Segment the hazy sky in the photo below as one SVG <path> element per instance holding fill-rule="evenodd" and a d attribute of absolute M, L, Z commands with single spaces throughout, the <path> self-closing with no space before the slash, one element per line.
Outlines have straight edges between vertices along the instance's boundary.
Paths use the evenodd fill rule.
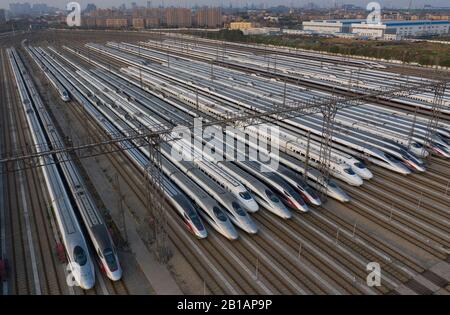
<path fill-rule="evenodd" d="M 250 5 L 251 3 L 260 4 L 265 4 L 269 6 L 279 4 L 298 6 L 309 2 L 313 2 L 319 5 L 339 3 L 339 4 L 343 3 L 363 5 L 370 2 L 370 0 L 152 0 L 152 6 L 159 6 L 163 1 L 165 5 L 184 6 L 188 6 L 196 4 L 201 5 L 217 5 L 221 4 L 228 6 L 230 3 L 234 6 L 244 6 L 246 3 Z M 82 5 L 83 9 L 88 3 L 94 3 L 99 7 L 105 7 L 118 6 L 124 2 L 129 8 L 132 2 L 135 2 L 139 5 L 146 5 L 147 1 L 143 0 L 79 0 L 78 2 Z M 11 2 L 45 3 L 62 9 L 70 0 L 0 0 L 0 8 L 8 8 Z M 412 7 L 422 8 L 424 4 L 430 4 L 434 6 L 449 6 L 449 0 L 412 0 Z M 411 0 L 386 0 L 382 1 L 378 1 L 383 5 L 389 7 L 393 6 L 397 7 L 402 6 L 407 7 L 410 1 Z"/>

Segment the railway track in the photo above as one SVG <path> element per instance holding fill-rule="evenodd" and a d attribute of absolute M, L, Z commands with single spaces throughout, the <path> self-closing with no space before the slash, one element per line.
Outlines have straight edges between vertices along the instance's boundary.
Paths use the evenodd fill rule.
<path fill-rule="evenodd" d="M 352 194 L 352 201 L 345 206 L 350 209 L 386 229 L 428 252 L 437 258 L 445 260 L 448 255 L 440 242 L 440 238 L 428 231 L 423 230 L 422 226 L 417 226 L 417 222 L 412 224 L 409 220 L 405 220 L 397 209 L 390 204 L 380 200 L 369 191 L 359 190 L 343 183 L 343 187 Z"/>
<path fill-rule="evenodd" d="M 335 231 L 331 224 L 326 224 L 322 218 L 317 219 L 312 215 L 302 216 L 306 223 L 300 221 L 280 222 L 265 213 L 255 215 L 263 229 L 261 235 L 250 237 L 241 233 L 241 241 L 230 243 L 214 232 L 210 233 L 210 239 L 199 242 L 195 240 L 181 228 L 182 222 L 176 218 L 172 218 L 169 228 L 172 242 L 188 261 L 198 261 L 199 265 L 192 263 L 194 269 L 205 282 L 209 291 L 213 293 L 319 293 L 327 293 L 327 287 L 314 281 L 313 270 L 306 270 L 302 263 L 314 264 L 322 277 L 336 288 L 342 289 L 342 292 L 359 294 L 365 292 L 354 283 L 365 278 L 364 270 L 357 263 L 357 258 L 361 256 L 365 259 L 380 258 L 362 245 L 356 246 L 352 239 L 345 235 L 339 241 L 339 245 L 345 247 L 349 256 L 325 240 L 332 238 Z M 145 196 L 143 189 L 145 185 L 141 185 L 142 177 L 137 181 L 139 170 L 132 166 L 124 171 L 124 163 L 127 159 L 122 156 L 120 158 L 116 155 L 107 155 L 110 162 L 120 174 L 122 179 L 130 186 L 137 196 Z M 311 249 L 312 244 L 317 244 L 319 250 L 327 253 L 332 261 L 343 261 L 350 271 L 337 273 L 327 264 L 327 260 L 317 254 L 317 250 Z M 395 266 L 388 264 L 383 266 L 393 278 L 401 282 L 407 280 L 408 275 Z M 87 116 L 74 102 L 65 105 L 81 124 L 86 122 Z M 393 286 L 388 285 L 377 289 L 377 293 L 388 293 L 393 290 Z M 298 250 L 299 243 L 306 247 L 301 251 L 300 256 L 304 261 L 298 261 L 294 258 Z M 408 260 L 408 266 L 421 273 L 421 267 Z M 219 273 L 227 275 L 228 281 L 223 283 L 217 278 Z M 208 265 L 208 261 L 215 263 L 216 272 Z M 320 236 L 311 227 L 316 228 L 327 237 Z M 198 250 L 185 251 L 194 244 Z M 205 253 L 206 258 L 198 258 L 198 252 Z M 264 257 L 254 253 L 255 248 L 258 253 L 265 253 Z M 142 207 L 145 207 L 146 201 L 141 198 Z M 86 293 L 99 293 L 97 286 L 94 291 Z M 96 130 L 95 123 L 91 121 L 93 130 Z M 340 224 L 348 226 L 349 222 L 341 222 Z M 289 236 L 285 236 L 289 230 L 293 233 Z M 243 266 L 238 266 L 238 262 L 243 262 Z M 300 243 L 298 239 L 308 240 Z M 294 280 L 289 282 L 286 277 Z M 93 131 L 90 136 L 95 136 Z M 255 271 L 255 261 L 257 267 Z"/>
<path fill-rule="evenodd" d="M 282 78 L 283 81 L 294 84 L 316 89 L 322 91 L 345 96 L 352 97 L 364 94 L 348 91 L 344 88 L 341 88 L 337 86 L 330 87 L 325 85 L 314 83 L 298 78 L 293 78 L 282 73 L 278 73 L 272 69 L 256 69 L 252 67 L 247 67 L 244 65 L 231 64 L 217 59 L 212 60 L 191 55 L 187 52 L 164 47 L 165 46 L 158 46 L 158 50 L 168 53 L 183 57 L 186 57 L 198 61 L 206 62 L 231 69 L 245 72 L 251 74 L 257 74 L 269 78 L 278 79 Z M 388 108 L 395 108 L 404 112 L 410 112 L 413 107 L 409 105 L 390 100 L 384 100 L 377 97 L 372 97 L 370 98 L 366 98 L 366 101 L 375 103 Z M 427 116 L 432 115 L 432 111 L 425 108 L 417 108 L 417 114 Z M 442 113 L 440 118 L 450 121 L 450 114 Z"/>
<path fill-rule="evenodd" d="M 404 279 L 403 278 L 403 280 L 404 280 Z"/>
<path fill-rule="evenodd" d="M 247 250 L 249 249 L 244 248 L 240 248 L 240 251 L 243 252 L 251 254 L 251 251 Z M 256 260 L 256 257 L 254 256 L 250 259 L 254 261 Z M 264 263 L 262 260 L 261 265 L 263 269 L 264 267 Z M 273 283 L 275 281 L 273 277 L 271 277 Z M 266 269 L 269 271 L 272 269 L 268 268 Z M 311 284 L 311 281 L 310 282 Z"/>
<path fill-rule="evenodd" d="M 248 253 L 252 253 L 250 252 L 252 251 L 246 248 L 241 248 L 242 252 Z M 274 279 L 273 275 L 269 275 L 266 277 L 271 277 L 269 278 L 273 280 L 270 282 L 275 282 L 275 277 Z M 264 260 L 261 260 L 261 267 L 264 271 Z M 267 259 L 268 263 L 269 263 L 273 264 L 273 260 Z M 256 257 L 255 258 L 254 256 L 249 259 L 255 261 Z M 271 272 L 271 268 L 267 268 L 267 272 Z M 247 267 L 249 263 L 249 260 L 247 260 Z M 251 244 L 247 246 L 253 246 L 255 245 Z M 263 274 L 262 272 L 261 275 Z M 247 268 L 249 268 L 248 266 Z M 284 289 L 280 289 L 282 290 Z M 280 291 L 282 292 L 284 291 Z"/>
<path fill-rule="evenodd" d="M 428 188 L 428 185 L 423 185 L 404 177 L 398 176 L 394 176 L 388 172 L 380 168 L 376 168 L 375 176 L 370 182 L 370 184 L 385 192 L 395 192 L 398 196 L 402 196 L 404 200 L 408 201 L 412 209 L 416 209 L 421 212 L 422 215 L 428 216 L 427 220 L 433 220 L 434 216 L 437 222 L 442 222 L 438 225 L 445 229 L 450 228 L 449 224 L 450 220 L 450 210 L 448 206 L 450 202 L 450 196 L 446 196 L 441 193 L 434 187 Z M 392 197 L 388 197 L 391 202 L 395 201 Z M 427 210 L 426 212 L 422 211 L 423 209 Z"/>
<path fill-rule="evenodd" d="M 54 228 L 49 220 L 49 204 L 46 191 L 42 189 L 41 183 L 43 179 L 38 169 L 28 169 L 14 173 L 8 172 L 8 181 L 14 190 L 7 194 L 11 197 L 9 208 L 11 212 L 10 221 L 14 242 L 12 260 L 10 265 L 14 280 L 10 293 L 17 294 L 55 294 L 68 293 L 62 289 L 65 284 L 65 275 L 56 258 L 54 250 L 56 244 Z M 30 146 L 32 142 L 24 116 L 23 110 L 14 91 L 16 91 L 12 73 L 7 64 L 2 63 L 8 73 L 6 77 L 11 78 L 7 83 L 5 108 L 7 111 L 4 116 L 7 133 L 5 135 L 8 139 L 10 151 L 21 146 Z M 6 54 L 3 53 L 3 61 L 7 60 Z"/>
<path fill-rule="evenodd" d="M 404 280 L 404 279 L 403 278 L 403 280 Z"/>

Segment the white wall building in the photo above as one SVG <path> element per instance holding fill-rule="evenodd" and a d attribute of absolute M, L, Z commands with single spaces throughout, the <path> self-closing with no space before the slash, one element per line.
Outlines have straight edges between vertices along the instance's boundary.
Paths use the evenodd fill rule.
<path fill-rule="evenodd" d="M 448 34 L 450 30 L 450 21 L 417 20 L 413 21 L 383 21 L 378 24 L 367 24 L 365 20 L 313 20 L 315 21 L 303 22 L 303 31 L 310 31 L 314 33 L 327 34 L 352 33 L 359 36 L 377 39 L 378 38 L 384 38 L 391 39 L 403 37 L 413 37 L 431 35 L 437 35 Z"/>

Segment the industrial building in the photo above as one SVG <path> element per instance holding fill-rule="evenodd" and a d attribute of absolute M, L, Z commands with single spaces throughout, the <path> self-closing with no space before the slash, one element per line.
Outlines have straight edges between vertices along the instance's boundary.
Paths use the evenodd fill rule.
<path fill-rule="evenodd" d="M 303 22 L 303 30 L 321 34 L 337 34 L 348 33 L 355 34 L 355 36 L 362 36 L 372 38 L 381 38 L 394 39 L 404 37 L 413 37 L 431 35 L 440 35 L 449 33 L 450 25 L 450 21 L 426 20 L 402 21 L 384 21 L 378 24 L 370 24 L 366 23 L 366 20 L 312 20 L 314 21 Z"/>

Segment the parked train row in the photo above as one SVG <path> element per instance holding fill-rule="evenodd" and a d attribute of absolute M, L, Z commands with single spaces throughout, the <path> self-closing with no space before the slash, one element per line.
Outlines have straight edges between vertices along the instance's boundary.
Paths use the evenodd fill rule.
<path fill-rule="evenodd" d="M 225 165 L 217 164 L 216 168 L 202 160 L 191 162 L 184 161 L 180 162 L 173 159 L 171 152 L 163 144 L 162 148 L 163 160 L 163 172 L 169 175 L 173 181 L 191 197 L 197 206 L 202 217 L 217 220 L 211 225 L 218 231 L 233 240 L 238 235 L 228 232 L 221 231 L 216 223 L 218 218 L 225 218 L 248 233 L 257 233 L 257 228 L 244 210 L 250 213 L 257 210 L 257 205 L 263 205 L 265 209 L 283 218 L 290 218 L 291 214 L 287 207 L 304 211 L 307 207 L 304 201 L 309 196 L 314 204 L 320 204 L 320 199 L 306 184 L 301 181 L 299 176 L 295 177 L 295 171 L 285 177 L 291 177 L 291 182 L 298 180 L 299 185 L 294 188 L 275 172 L 268 172 L 261 178 L 258 166 L 251 172 L 251 165 L 244 167 L 238 164 Z M 111 79 L 99 71 L 88 72 L 79 68 L 78 74 L 70 74 L 65 69 L 64 77 L 75 80 L 77 84 L 71 83 L 84 94 L 86 99 L 95 95 L 93 106 L 104 105 L 97 108 L 102 111 L 107 110 L 115 117 L 108 120 L 113 124 L 117 124 L 120 119 L 127 127 L 121 127 L 123 132 L 130 130 L 130 126 L 141 131 L 144 125 L 148 128 L 158 128 L 163 122 L 162 117 L 137 115 L 131 115 L 142 108 L 143 104 L 134 99 L 127 98 L 117 92 L 117 86 L 111 85 Z M 208 204 L 202 201 L 201 197 L 206 195 L 213 197 L 221 205 L 205 209 Z M 135 85 L 134 92 L 146 95 L 149 94 L 137 88 L 140 82 L 134 80 L 126 82 Z M 57 61 L 53 60 L 60 70 L 64 72 L 64 66 Z M 247 189 L 234 192 L 240 186 L 239 183 L 243 184 Z M 125 84 L 124 79 L 118 76 L 114 79 Z M 228 184 L 223 181 L 223 177 L 229 178 Z M 191 192 L 192 187 L 198 188 L 195 193 Z M 256 179 L 248 181 L 252 174 Z M 141 148 L 140 151 L 146 153 L 145 148 Z M 285 175 L 290 172 L 286 167 Z M 173 166 L 177 166 L 177 170 L 173 171 Z M 253 204 L 252 199 L 258 202 Z M 201 167 L 199 163 L 206 164 Z M 190 179 L 190 183 L 184 182 Z"/>
<path fill-rule="evenodd" d="M 82 289 L 91 289 L 95 283 L 95 274 L 92 257 L 84 235 L 84 230 L 88 233 L 102 271 L 113 281 L 121 280 L 122 270 L 118 258 L 116 249 L 109 234 L 108 230 L 91 195 L 87 189 L 76 166 L 65 153 L 59 153 L 54 156 L 47 156 L 42 158 L 42 164 L 54 163 L 44 166 L 43 170 L 46 184 L 52 200 L 52 206 L 73 276 Z M 25 67 L 21 58 L 15 49 L 10 49 L 8 52 L 21 98 L 37 151 L 44 151 L 50 148 L 57 149 L 63 148 L 63 142 L 52 122 L 34 85 Z M 62 88 L 61 84 L 54 84 L 55 89 Z M 83 221 L 84 228 L 80 225 L 78 217 Z M 35 61 L 32 51 L 28 50 Z M 78 210 L 79 216 L 74 212 Z"/>
<path fill-rule="evenodd" d="M 216 95 L 229 102 L 239 98 L 243 101 L 233 101 L 239 106 L 261 112 L 266 111 L 274 105 L 262 97 L 256 100 L 249 99 L 241 92 L 234 92 L 229 98 L 223 96 L 228 92 L 225 88 L 211 87 L 209 81 L 216 81 L 204 79 L 200 81 L 192 76 L 179 72 L 174 72 L 173 63 L 171 67 L 164 67 L 160 65 L 148 64 L 140 66 L 151 73 L 131 68 L 123 70 L 127 73 L 135 76 L 139 75 L 140 79 L 146 80 L 154 86 L 160 86 L 160 88 L 193 106 L 197 107 L 203 103 L 204 110 L 212 114 L 226 116 L 233 112 L 233 110 L 221 104 L 207 99 L 206 95 L 199 96 L 189 90 L 180 91 L 184 88 L 174 85 L 174 82 L 180 83 L 209 95 Z M 389 139 L 379 138 L 369 133 L 353 128 L 341 128 L 335 137 L 336 141 L 334 148 L 363 158 L 369 155 L 367 160 L 403 174 L 411 173 L 410 169 L 417 171 L 424 171 L 423 162 L 408 151 L 408 148 Z M 299 126 L 299 118 L 286 120 L 278 123 L 288 128 L 296 127 L 293 131 L 297 133 L 301 130 L 319 135 L 321 134 L 321 124 L 315 124 L 316 117 L 302 117 L 302 119 L 309 119 L 312 124 Z M 104 52 L 113 57 L 115 49 L 92 44 L 87 46 L 99 52 Z M 155 77 L 155 75 L 171 79 L 170 85 Z M 142 59 L 137 63 L 131 59 L 126 61 L 137 66 L 143 65 Z M 125 57 L 121 51 L 120 57 L 123 62 Z M 351 147 L 343 149 L 342 145 Z M 353 174 L 347 174 L 343 176 L 353 176 Z"/>
<path fill-rule="evenodd" d="M 196 151 L 183 153 L 195 155 L 188 161 L 174 159 L 173 150 L 179 152 L 189 144 L 177 139 L 174 133 L 170 141 L 161 147 L 162 161 L 161 170 L 169 184 L 182 195 L 189 196 L 190 210 L 173 201 L 173 196 L 166 191 L 166 198 L 179 206 L 176 210 L 192 233 L 200 238 L 208 236 L 202 222 L 207 222 L 217 231 L 229 239 L 235 239 L 239 236 L 234 226 L 250 234 L 257 233 L 258 229 L 250 215 L 261 207 L 282 218 L 291 218 L 291 210 L 308 211 L 307 203 L 318 205 L 321 201 L 308 184 L 320 191 L 325 188 L 329 196 L 344 202 L 351 199 L 332 179 L 326 184 L 310 158 L 306 164 L 305 154 L 308 149 L 313 159 L 319 148 L 322 124 L 316 123 L 316 117 L 309 118 L 309 129 L 300 128 L 301 121 L 296 119 L 286 120 L 280 126 L 283 135 L 277 139 L 283 148 L 279 154 L 280 166 L 276 169 L 266 169 L 256 161 L 237 162 L 233 161 L 215 162 L 211 159 L 206 160 Z M 169 65 L 154 64 L 155 60 L 147 59 L 111 47 L 89 44 L 89 48 L 130 65 L 119 73 L 106 65 L 70 48 L 64 47 L 79 57 L 94 64 L 98 68 L 89 71 L 51 47 L 51 54 L 41 48 L 35 49 L 55 68 L 51 69 L 62 78 L 61 84 L 81 103 L 96 121 L 112 134 L 130 134 L 130 130 L 151 130 L 156 131 L 180 124 L 190 127 L 194 117 L 203 116 L 207 119 L 226 118 L 243 110 L 264 111 L 268 104 L 260 106 L 225 98 L 216 87 L 212 88 L 194 78 L 187 78 L 179 61 L 169 60 L 175 72 L 165 73 Z M 339 178 L 348 182 L 354 178 L 353 185 L 360 185 L 363 178 L 368 179 L 373 176 L 365 165 L 353 155 L 405 174 L 412 170 L 423 171 L 421 161 L 409 152 L 400 150 L 398 144 L 346 134 L 333 143 L 333 162 L 335 166 L 348 166 L 341 169 L 348 177 Z M 129 142 L 127 153 L 145 171 L 151 161 L 148 161 L 149 153 L 146 148 L 140 148 L 138 143 Z M 271 142 L 270 133 L 263 135 L 255 128 L 242 129 L 247 137 L 266 139 L 267 143 Z M 255 140 L 249 143 L 235 135 L 235 140 L 254 147 Z M 214 150 L 227 145 L 218 141 Z M 78 69 L 74 74 L 65 64 Z M 309 149 L 305 140 L 308 133 L 310 137 Z M 268 157 L 276 157 L 269 150 Z M 191 140 L 196 141 L 195 134 Z"/>
<path fill-rule="evenodd" d="M 200 58 L 206 61 L 215 60 L 228 64 L 260 71 L 276 72 L 278 75 L 326 86 L 364 93 L 368 91 L 381 91 L 388 90 L 401 85 L 428 83 L 430 80 L 412 76 L 404 76 L 394 73 L 367 68 L 363 65 L 351 65 L 337 64 L 331 61 L 314 60 L 309 57 L 279 55 L 275 54 L 254 54 L 227 47 L 227 50 L 220 51 L 207 44 L 198 43 L 193 46 L 185 46 L 178 41 L 164 40 L 165 49 L 170 49 L 174 52 L 183 53 L 183 50 L 190 49 L 186 54 Z M 435 96 L 431 91 L 418 94 L 406 95 L 399 93 L 393 100 L 408 105 L 430 109 Z M 446 90 L 441 106 L 441 112 L 450 113 L 450 92 Z M 140 45 L 155 49 L 162 44 L 154 39 L 147 42 L 141 42 Z"/>
<path fill-rule="evenodd" d="M 230 204 L 235 213 L 234 216 L 247 216 L 241 208 L 239 199 L 234 198 L 229 195 L 227 196 L 226 191 L 218 189 L 217 184 L 214 187 L 214 181 L 211 176 L 204 176 L 206 172 L 199 172 L 198 168 L 194 168 L 187 163 L 182 163 L 181 168 L 186 172 L 183 172 L 197 181 L 195 182 L 200 185 L 221 202 L 223 207 L 218 206 L 208 211 L 208 215 L 217 217 L 218 214 L 221 219 L 227 218 L 222 210 L 223 209 Z M 274 205 L 278 205 L 277 207 L 283 211 L 282 216 L 286 216 L 287 209 L 278 202 L 275 196 L 275 194 L 268 189 L 263 191 L 259 191 L 261 198 L 264 198 L 266 203 L 273 205 L 268 211 L 274 211 Z M 198 204 L 202 195 L 206 194 L 197 193 L 191 195 L 196 198 Z M 251 195 L 246 192 L 241 192 L 242 198 L 247 199 Z M 190 183 L 182 185 L 184 188 L 195 186 Z M 91 83 L 95 81 L 95 79 L 91 77 L 89 81 Z M 124 116 L 120 112 L 116 112 L 115 115 Z M 81 76 L 78 77 L 79 82 L 82 82 Z M 179 172 L 171 172 L 171 174 L 179 174 Z M 83 77 L 86 77 L 87 73 L 83 73 Z M 209 189 L 209 187 L 215 188 L 213 190 Z M 114 108 L 110 108 L 111 111 L 114 111 Z M 205 205 L 203 201 L 200 205 Z M 246 230 L 250 233 L 254 231 Z M 163 154 L 166 149 L 163 148 Z M 89 85 L 85 81 L 84 84 Z M 102 86 L 104 91 L 105 86 Z M 229 212 L 226 213 L 230 216 Z M 233 236 L 228 238 L 234 238 Z M 117 121 L 116 119 L 112 121 Z"/>
<path fill-rule="evenodd" d="M 275 104 L 282 104 L 290 101 L 301 100 L 307 101 L 312 99 L 326 98 L 332 96 L 328 93 L 313 91 L 297 87 L 290 84 L 285 84 L 266 79 L 239 75 L 237 71 L 215 67 L 214 72 L 214 79 L 208 78 L 212 71 L 210 66 L 199 62 L 188 62 L 181 58 L 171 58 L 169 67 L 165 68 L 156 64 L 148 65 L 159 74 L 166 73 L 167 77 L 184 78 L 184 82 L 192 87 L 195 82 L 197 88 L 205 87 L 204 91 L 210 94 L 218 94 L 214 91 L 219 91 L 220 97 L 230 101 L 240 100 L 255 106 L 266 104 L 266 108 L 270 108 Z M 401 127 L 398 133 L 393 133 L 391 127 L 385 126 L 381 127 L 373 125 L 349 124 L 347 120 L 341 120 L 344 124 L 354 129 L 365 131 L 407 147 L 414 153 L 420 157 L 425 157 L 428 153 L 423 147 L 426 139 L 422 136 L 418 139 L 411 131 Z M 123 43 L 118 44 L 108 42 L 107 46 L 132 53 L 137 53 L 139 48 L 139 56 L 150 56 L 154 59 L 161 58 L 160 53 L 153 51 L 148 51 L 135 45 Z M 448 157 L 448 137 L 433 134 L 430 150 L 444 157 Z M 192 66 L 196 68 L 195 72 L 189 71 Z M 360 106 L 367 108 L 369 104 Z M 93 49 L 100 49 L 96 45 Z M 409 140 L 413 136 L 415 141 Z M 285 91 L 284 95 L 279 91 Z"/>

